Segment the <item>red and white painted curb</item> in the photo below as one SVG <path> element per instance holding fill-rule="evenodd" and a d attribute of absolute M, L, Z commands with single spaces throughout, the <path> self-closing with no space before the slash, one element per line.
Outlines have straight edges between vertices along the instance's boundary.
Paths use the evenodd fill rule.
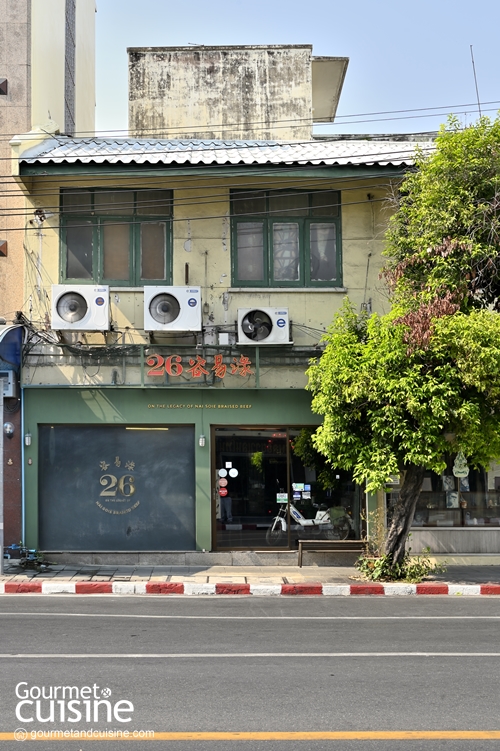
<path fill-rule="evenodd" d="M 169 582 L 125 582 L 121 581 L 101 582 L 78 582 L 36 579 L 28 581 L 14 581 L 0 582 L 0 594 L 68 594 L 161 595 L 185 595 L 189 596 L 216 595 L 291 596 L 295 595 L 332 596 L 399 596 L 426 595 L 477 596 L 482 595 L 500 595 L 500 584 L 491 583 L 483 584 L 452 584 L 432 582 L 418 584 L 394 583 L 385 584 L 371 583 L 341 584 L 304 583 L 288 584 Z"/>

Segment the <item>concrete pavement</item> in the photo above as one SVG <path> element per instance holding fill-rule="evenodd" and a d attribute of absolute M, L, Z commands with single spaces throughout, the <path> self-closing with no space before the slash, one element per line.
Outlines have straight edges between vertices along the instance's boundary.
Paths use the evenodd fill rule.
<path fill-rule="evenodd" d="M 111 566 L 79 566 L 68 564 L 54 565 L 43 571 L 23 570 L 13 562 L 6 562 L 4 575 L 0 579 L 0 594 L 25 593 L 60 594 L 147 594 L 194 595 L 214 594 L 305 595 L 404 595 L 427 594 L 478 595 L 500 595 L 500 566 L 449 566 L 445 572 L 432 577 L 421 585 L 399 583 L 391 584 L 368 584 L 353 566 L 311 566 L 300 568 L 296 566 Z"/>

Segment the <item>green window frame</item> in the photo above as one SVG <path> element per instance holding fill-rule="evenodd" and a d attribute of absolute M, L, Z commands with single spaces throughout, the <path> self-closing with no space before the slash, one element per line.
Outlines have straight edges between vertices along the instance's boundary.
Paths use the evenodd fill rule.
<path fill-rule="evenodd" d="M 172 190 L 152 189 L 78 189 L 62 189 L 60 194 L 61 232 L 60 282 L 65 283 L 91 284 L 100 283 L 116 286 L 132 287 L 171 283 L 172 269 L 172 230 L 173 194 Z"/>
<path fill-rule="evenodd" d="M 232 284 L 239 287 L 295 287 L 299 288 L 318 287 L 343 287 L 342 273 L 340 192 L 331 190 L 285 190 L 231 190 Z"/>

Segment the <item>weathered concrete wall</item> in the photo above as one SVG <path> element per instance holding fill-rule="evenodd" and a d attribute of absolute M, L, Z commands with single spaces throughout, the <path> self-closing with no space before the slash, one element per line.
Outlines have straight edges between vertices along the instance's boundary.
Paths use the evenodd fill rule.
<path fill-rule="evenodd" d="M 311 45 L 293 46 L 129 48 L 129 132 L 136 137 L 240 139 L 272 139 L 289 140 L 310 138 L 312 126 L 312 90 Z"/>

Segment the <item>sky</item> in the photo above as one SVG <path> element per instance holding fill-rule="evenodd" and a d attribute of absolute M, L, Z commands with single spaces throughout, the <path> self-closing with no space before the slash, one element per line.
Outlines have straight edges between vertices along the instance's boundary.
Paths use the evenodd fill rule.
<path fill-rule="evenodd" d="M 163 0 L 97 0 L 97 99 L 96 122 L 98 132 L 121 131 L 127 135 L 127 47 L 162 46 L 181 46 L 191 44 L 218 45 L 313 44 L 313 55 L 346 56 L 350 59 L 335 123 L 316 129 L 327 133 L 413 133 L 437 130 L 451 112 L 456 113 L 464 124 L 469 124 L 478 118 L 478 109 L 470 46 L 473 50 L 482 113 L 493 118 L 500 107 L 500 79 L 498 73 L 498 31 L 500 23 L 500 0 L 421 0 L 413 4 L 402 0 L 311 0 L 305 3 L 294 0 L 252 0 L 248 3 L 223 0 L 177 2 Z"/>

